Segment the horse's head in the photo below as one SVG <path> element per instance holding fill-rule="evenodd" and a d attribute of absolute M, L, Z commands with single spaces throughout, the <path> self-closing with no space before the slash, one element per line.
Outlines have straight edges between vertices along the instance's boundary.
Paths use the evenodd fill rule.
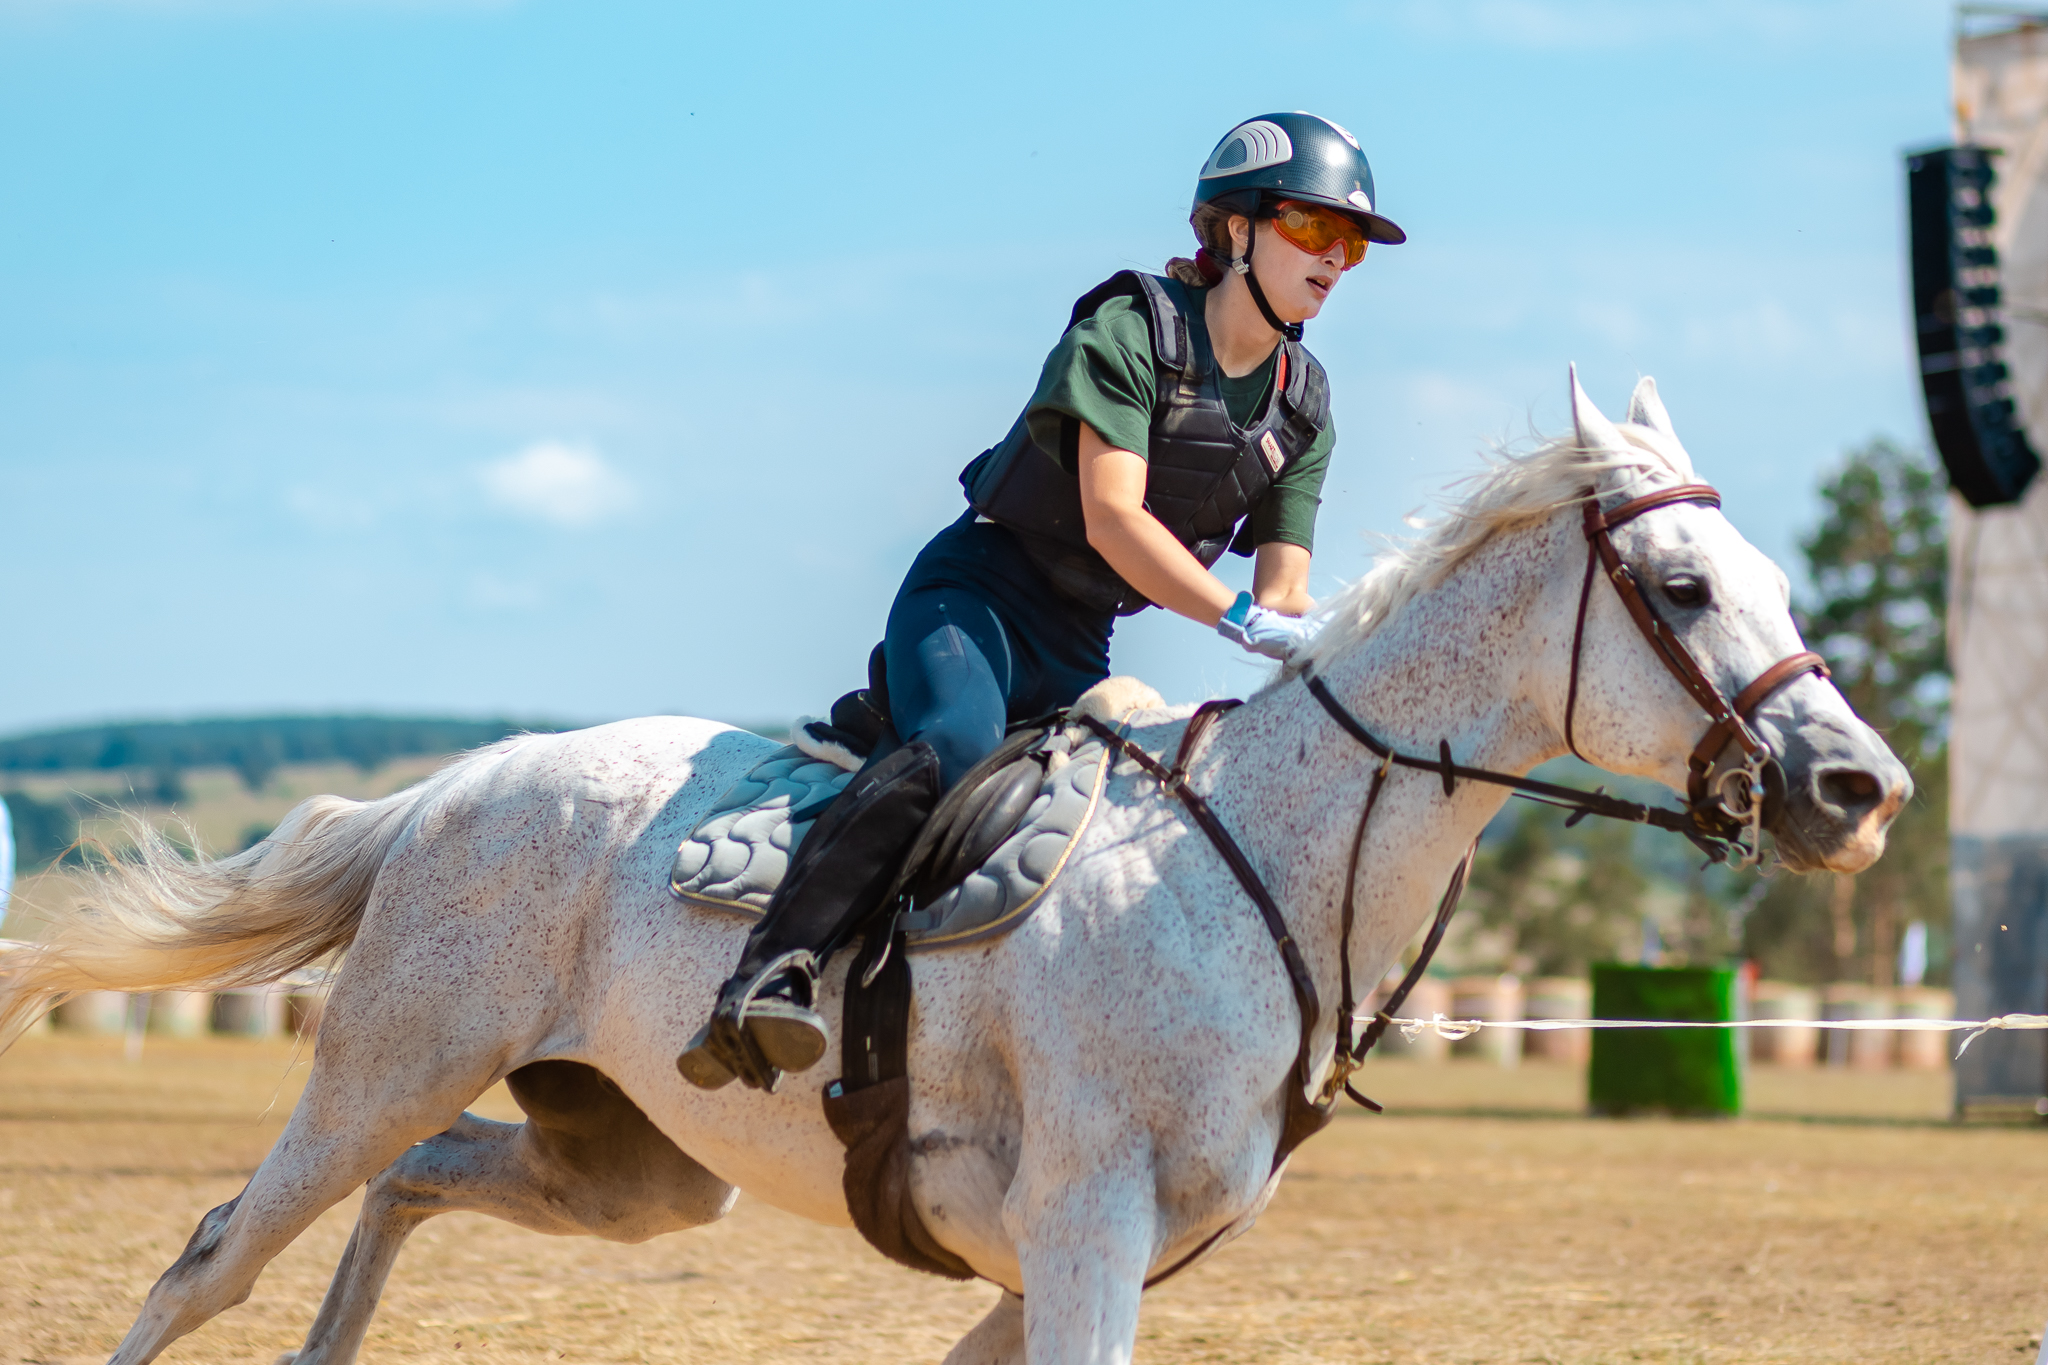
<path fill-rule="evenodd" d="M 1741 809 L 1756 775 L 1764 788 L 1761 824 L 1773 833 L 1781 860 L 1795 870 L 1861 871 L 1883 852 L 1887 827 L 1911 796 L 1912 784 L 1904 766 L 1821 673 L 1793 665 L 1766 679 L 1775 667 L 1805 651 L 1791 615 L 1787 577 L 1702 496 L 1628 513 L 1608 533 L 1625 574 L 1614 573 L 1593 556 L 1589 590 L 1576 581 L 1552 595 L 1578 635 L 1560 718 L 1579 754 L 1610 770 L 1655 778 L 1692 797 Z M 1639 381 L 1624 425 L 1609 422 L 1572 377 L 1577 448 L 1587 458 L 1596 503 L 1609 517 L 1647 495 L 1693 483 L 1690 465 L 1650 378 Z M 1693 772 L 1686 763 L 1712 731 L 1696 679 L 1688 686 L 1684 658 L 1731 704 L 1755 684 L 1780 683 L 1749 708 L 1727 743 L 1710 742 Z M 1660 650 L 1654 638 L 1662 627 L 1680 648 Z M 1631 606 L 1628 582 L 1629 578 L 1645 612 Z"/>

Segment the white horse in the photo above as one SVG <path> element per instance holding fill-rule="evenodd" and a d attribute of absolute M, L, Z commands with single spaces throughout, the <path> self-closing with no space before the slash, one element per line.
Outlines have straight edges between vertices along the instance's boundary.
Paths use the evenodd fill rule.
<path fill-rule="evenodd" d="M 112 1361 L 138 1365 L 249 1293 L 260 1271 L 321 1212 L 368 1181 L 358 1226 L 297 1365 L 352 1361 L 401 1242 L 424 1217 L 455 1209 L 486 1212 L 539 1231 L 635 1241 L 720 1218 L 741 1190 L 823 1224 L 847 1224 L 842 1152 L 820 1110 L 835 1058 L 767 1093 L 688 1087 L 673 1065 L 741 948 L 742 921 L 674 902 L 664 881 L 677 841 L 772 742 L 704 720 L 654 718 L 498 743 L 382 801 L 309 800 L 251 852 L 189 862 L 161 845 L 101 876 L 97 908 L 1 958 L 0 1028 L 17 1030 L 65 990 L 186 988 L 268 978 L 346 948 L 302 1100 L 244 1192 L 210 1213 L 153 1289 Z M 1215 850 L 1159 786 L 1126 761 L 1111 775 L 1096 817 L 1034 915 L 1003 939 L 916 957 L 912 1073 L 913 1201 L 934 1238 L 1002 1291 L 990 1314 L 947 1357 L 952 1362 L 1128 1362 L 1148 1275 L 1249 1226 L 1276 1186 L 1275 1149 L 1299 1038 L 1295 1000 L 1272 937 Z M 1608 504 L 1693 477 L 1652 384 L 1641 381 L 1625 425 L 1608 423 L 1573 384 L 1577 436 L 1490 467 L 1441 525 L 1336 596 L 1308 664 L 1366 725 L 1405 750 L 1518 774 L 1560 753 L 1586 543 L 1580 511 L 1589 491 Z M 1272 890 L 1326 1000 L 1337 999 L 1340 900 L 1373 761 L 1311 698 L 1294 664 L 1202 741 L 1191 774 Z M 1783 575 L 1709 506 L 1662 506 L 1616 532 L 1621 553 L 1710 677 L 1730 696 L 1799 646 Z M 1788 784 L 1770 824 L 1782 860 L 1797 869 L 1861 870 L 1876 858 L 1911 785 L 1903 768 L 1825 679 L 1807 675 L 1775 694 L 1756 718 Z M 1501 788 L 1395 768 L 1364 841 L 1350 969 L 1361 982 L 1377 979 L 1430 914 L 1442 886 L 1505 795 Z M 1576 710 L 1577 748 L 1604 767 L 1682 787 L 1703 711 L 1656 659 L 1610 590 L 1590 597 Z M 486 1087 L 508 1077 L 532 1118 L 517 1126 L 463 1112 Z M 1132 738 L 1153 754 L 1172 752 L 1187 711 L 1135 715 Z M 823 993 L 836 1019 L 845 955 Z M 1333 1011 L 1316 1026 L 1327 1066 Z"/>

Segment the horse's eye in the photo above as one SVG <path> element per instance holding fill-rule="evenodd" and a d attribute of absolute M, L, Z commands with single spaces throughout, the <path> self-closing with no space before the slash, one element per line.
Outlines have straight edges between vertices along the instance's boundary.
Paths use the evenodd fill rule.
<path fill-rule="evenodd" d="M 1679 608 L 1694 609 L 1707 605 L 1709 594 L 1705 584 L 1698 578 L 1688 575 L 1677 575 L 1665 581 L 1663 591 L 1668 600 Z"/>

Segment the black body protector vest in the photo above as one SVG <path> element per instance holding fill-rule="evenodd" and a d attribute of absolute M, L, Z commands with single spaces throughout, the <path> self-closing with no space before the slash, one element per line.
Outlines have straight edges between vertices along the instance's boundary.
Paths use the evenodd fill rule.
<path fill-rule="evenodd" d="M 1208 568 L 1225 552 L 1252 554 L 1249 516 L 1288 465 L 1305 455 L 1328 422 L 1328 384 L 1321 365 L 1297 342 L 1283 341 L 1274 384 L 1250 427 L 1237 427 L 1227 412 L 1199 297 L 1174 279 L 1127 271 L 1112 277 L 1076 302 L 1068 330 L 1115 297 L 1143 298 L 1150 314 L 1157 384 L 1148 437 L 1145 508 Z M 969 500 L 980 515 L 1012 530 L 1056 588 L 1085 607 L 1127 616 L 1152 605 L 1088 545 L 1077 477 L 1034 441 L 1022 414 L 1003 441 L 975 459 L 960 475 Z M 1079 423 L 1063 421 L 1061 441 L 1072 461 Z"/>

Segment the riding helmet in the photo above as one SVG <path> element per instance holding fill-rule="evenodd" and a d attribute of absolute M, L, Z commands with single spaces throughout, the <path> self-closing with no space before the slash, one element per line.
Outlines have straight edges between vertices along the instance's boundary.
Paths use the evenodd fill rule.
<path fill-rule="evenodd" d="M 1407 236 L 1399 226 L 1377 212 L 1372 170 L 1356 139 L 1349 131 L 1326 119 L 1303 112 L 1266 114 L 1239 124 L 1221 139 L 1200 172 L 1193 207 L 1211 203 L 1255 218 L 1263 205 L 1282 198 L 1325 205 L 1360 221 L 1372 243 L 1401 244 Z"/>

